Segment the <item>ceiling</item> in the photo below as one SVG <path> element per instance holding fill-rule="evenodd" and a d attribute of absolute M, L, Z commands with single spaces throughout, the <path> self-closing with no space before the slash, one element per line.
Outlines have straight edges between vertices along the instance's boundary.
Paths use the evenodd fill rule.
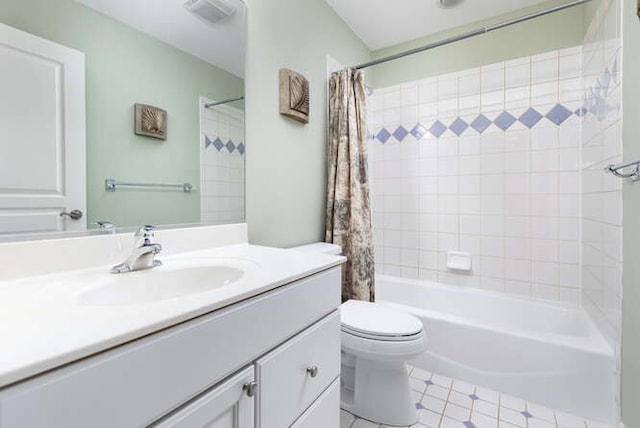
<path fill-rule="evenodd" d="M 547 1 L 543 0 L 458 0 L 458 5 L 451 8 L 439 8 L 437 0 L 325 0 L 349 26 L 360 39 L 364 42 L 369 49 L 376 50 L 419 38 L 474 22 L 520 9 Z"/>
<path fill-rule="evenodd" d="M 183 7 L 185 0 L 76 0 L 81 3 L 190 54 L 240 77 L 244 77 L 245 27 L 245 12 L 243 0 L 224 0 L 238 10 L 235 13 L 213 24 L 206 22 Z"/>

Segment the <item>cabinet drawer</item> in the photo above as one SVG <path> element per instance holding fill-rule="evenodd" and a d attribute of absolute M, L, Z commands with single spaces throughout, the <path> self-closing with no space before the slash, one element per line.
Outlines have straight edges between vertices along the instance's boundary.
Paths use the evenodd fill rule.
<path fill-rule="evenodd" d="M 256 362 L 259 394 L 258 395 L 258 418 L 261 428 L 288 427 L 304 412 L 339 375 L 340 367 L 340 313 L 336 311 Z M 313 368 L 318 369 L 313 376 Z"/>
<path fill-rule="evenodd" d="M 254 399 L 244 391 L 244 385 L 254 381 L 254 370 L 252 366 L 233 377 L 188 403 L 182 408 L 160 421 L 150 426 L 150 428 L 200 428 L 204 427 L 219 428 L 252 428 L 254 424 Z"/>
<path fill-rule="evenodd" d="M 340 427 L 340 380 L 338 377 L 322 394 L 311 406 L 290 428 L 315 428 Z"/>

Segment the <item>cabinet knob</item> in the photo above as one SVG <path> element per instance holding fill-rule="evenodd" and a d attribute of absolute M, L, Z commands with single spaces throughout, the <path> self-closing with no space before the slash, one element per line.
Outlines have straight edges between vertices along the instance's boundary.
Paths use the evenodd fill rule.
<path fill-rule="evenodd" d="M 243 391 L 245 391 L 248 397 L 254 397 L 256 393 L 257 388 L 257 384 L 255 381 L 251 381 L 246 383 L 243 385 Z"/>
<path fill-rule="evenodd" d="M 315 378 L 317 376 L 318 372 L 318 367 L 316 366 L 310 366 L 312 367 L 308 367 L 306 371 L 312 378 Z"/>

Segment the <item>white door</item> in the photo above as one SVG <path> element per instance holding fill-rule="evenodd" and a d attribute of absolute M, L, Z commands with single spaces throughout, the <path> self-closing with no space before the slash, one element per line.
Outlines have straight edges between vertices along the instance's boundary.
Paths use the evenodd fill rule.
<path fill-rule="evenodd" d="M 60 213 L 76 210 L 86 213 L 86 174 L 85 75 L 84 54 L 77 51 L 5 25 L 0 24 L 0 235 L 9 233 L 84 230 L 86 226 L 85 216 L 76 220 Z"/>
<path fill-rule="evenodd" d="M 254 372 L 253 367 L 249 367 L 211 390 L 202 396 L 189 403 L 183 408 L 174 414 L 158 423 L 150 426 L 154 428 L 254 428 L 254 404 L 253 391 L 249 393 L 245 386 L 254 382 Z"/>

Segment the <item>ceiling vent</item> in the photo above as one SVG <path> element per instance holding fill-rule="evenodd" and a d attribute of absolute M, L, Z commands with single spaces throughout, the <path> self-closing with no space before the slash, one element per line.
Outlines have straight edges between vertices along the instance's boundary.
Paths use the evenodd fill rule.
<path fill-rule="evenodd" d="M 220 0 L 189 0 L 184 5 L 186 9 L 210 23 L 215 23 L 233 14 L 236 10 L 224 1 Z"/>
<path fill-rule="evenodd" d="M 457 6 L 463 2 L 465 0 L 437 0 L 437 3 L 438 7 L 445 9 L 450 8 Z"/>

